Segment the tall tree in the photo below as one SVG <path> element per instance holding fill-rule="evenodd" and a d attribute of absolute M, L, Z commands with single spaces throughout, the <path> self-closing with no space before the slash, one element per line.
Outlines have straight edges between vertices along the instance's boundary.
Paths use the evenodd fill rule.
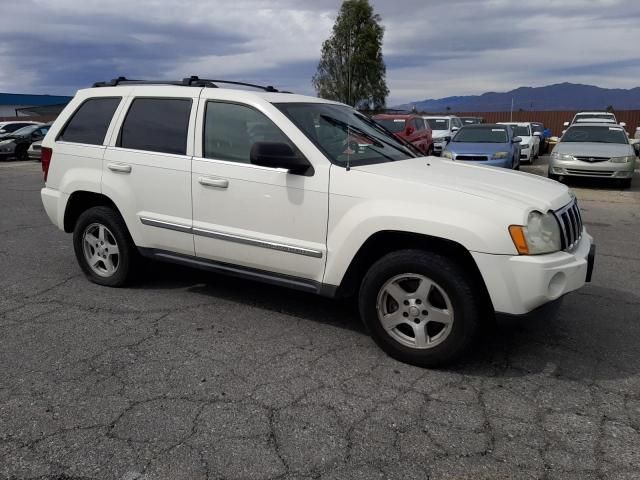
<path fill-rule="evenodd" d="M 382 53 L 382 46 L 384 27 L 380 24 L 381 18 L 374 11 L 368 0 L 345 0 L 334 25 L 332 35 L 323 43 L 321 60 L 312 81 L 319 97 L 339 101 L 360 108 L 377 110 L 384 107 L 389 93 L 386 83 L 386 70 Z"/>

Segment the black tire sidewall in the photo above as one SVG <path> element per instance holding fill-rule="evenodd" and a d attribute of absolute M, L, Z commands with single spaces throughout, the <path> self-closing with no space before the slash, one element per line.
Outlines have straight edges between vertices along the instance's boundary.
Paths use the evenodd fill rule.
<path fill-rule="evenodd" d="M 477 333 L 479 321 L 479 306 L 472 283 L 468 281 L 462 269 L 450 260 L 437 254 L 415 250 L 406 250 L 387 255 L 373 265 L 362 282 L 359 299 L 361 317 L 373 338 L 380 347 L 391 356 L 401 361 L 415 365 L 429 367 L 445 365 L 457 359 L 467 348 Z M 451 333 L 443 342 L 429 349 L 419 350 L 402 345 L 388 334 L 379 320 L 376 306 L 378 293 L 386 281 L 395 276 L 408 273 L 422 274 L 437 283 L 448 295 L 454 309 L 454 321 Z"/>
<path fill-rule="evenodd" d="M 129 279 L 135 253 L 132 248 L 134 248 L 125 224 L 119 214 L 110 208 L 106 207 L 94 207 L 87 210 L 80 215 L 76 223 L 73 234 L 73 242 L 75 254 L 78 262 L 81 268 L 89 280 L 97 284 L 107 286 L 118 287 L 124 285 Z M 118 268 L 115 274 L 109 277 L 103 277 L 95 273 L 88 264 L 85 258 L 83 248 L 83 236 L 86 228 L 93 223 L 103 224 L 110 230 L 114 237 L 118 245 L 119 253 L 119 261 Z"/>

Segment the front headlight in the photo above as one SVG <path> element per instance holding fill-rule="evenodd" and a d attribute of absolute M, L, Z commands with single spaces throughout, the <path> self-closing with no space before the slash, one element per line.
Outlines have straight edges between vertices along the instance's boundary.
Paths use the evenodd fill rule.
<path fill-rule="evenodd" d="M 633 156 L 623 156 L 621 157 L 616 157 L 610 158 L 610 162 L 615 163 L 629 163 L 634 161 L 635 157 Z"/>
<path fill-rule="evenodd" d="M 529 214 L 526 226 L 512 225 L 508 229 L 513 242 L 517 250 L 520 255 L 533 255 L 556 252 L 561 249 L 561 235 L 559 225 L 554 215 L 550 213 L 544 214 L 534 211 Z"/>
<path fill-rule="evenodd" d="M 552 160 L 561 161 L 574 161 L 575 159 L 576 158 L 571 155 L 566 154 L 562 154 L 558 152 L 552 152 L 551 157 Z"/>
<path fill-rule="evenodd" d="M 442 157 L 444 158 L 453 159 L 453 155 L 452 152 L 448 151 L 449 150 L 444 150 L 442 153 Z"/>
<path fill-rule="evenodd" d="M 497 152 L 493 154 L 492 159 L 502 159 L 507 158 L 508 154 L 508 152 Z"/>
<path fill-rule="evenodd" d="M 530 145 L 528 144 L 523 144 L 521 143 L 520 147 L 522 148 L 520 149 L 524 149 L 522 150 L 530 148 Z"/>
<path fill-rule="evenodd" d="M 13 140 L 9 139 L 7 140 L 0 140 L 0 145 L 6 145 L 13 142 Z"/>

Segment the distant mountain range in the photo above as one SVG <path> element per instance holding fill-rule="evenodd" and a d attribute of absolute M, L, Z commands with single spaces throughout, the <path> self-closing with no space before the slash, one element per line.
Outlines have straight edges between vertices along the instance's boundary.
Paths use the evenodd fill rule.
<path fill-rule="evenodd" d="M 640 109 L 640 87 L 629 89 L 608 89 L 590 85 L 567 83 L 563 83 L 539 87 L 520 87 L 508 92 L 488 92 L 481 95 L 447 97 L 439 99 L 429 99 L 413 102 L 395 107 L 399 109 L 408 110 L 414 107 L 419 111 L 436 112 L 497 112 L 510 110 L 513 98 L 513 111 L 526 110 L 603 110 L 610 106 L 619 110 L 633 110 Z"/>

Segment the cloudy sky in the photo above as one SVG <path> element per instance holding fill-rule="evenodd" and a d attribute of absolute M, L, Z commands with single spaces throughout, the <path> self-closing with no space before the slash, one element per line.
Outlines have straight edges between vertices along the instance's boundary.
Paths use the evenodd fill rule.
<path fill-rule="evenodd" d="M 180 78 L 191 75 L 258 82 L 313 95 L 310 79 L 316 68 L 323 40 L 328 37 L 340 4 L 339 0 L 0 0 L 0 92 L 68 94 L 93 82 L 122 75 L 134 78 Z M 429 98 L 508 90 L 521 86 L 538 86 L 566 81 L 594 84 L 605 87 L 631 88 L 640 85 L 640 0 L 371 0 L 386 29 L 384 49 L 391 105 Z"/>

